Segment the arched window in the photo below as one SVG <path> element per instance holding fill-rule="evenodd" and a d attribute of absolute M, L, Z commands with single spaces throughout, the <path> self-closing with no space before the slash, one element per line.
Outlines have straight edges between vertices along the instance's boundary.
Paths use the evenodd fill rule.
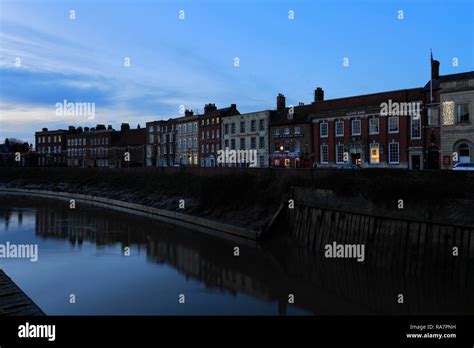
<path fill-rule="evenodd" d="M 462 163 L 469 163 L 470 161 L 470 150 L 468 145 L 463 143 L 464 144 L 460 144 L 459 149 L 459 162 Z"/>

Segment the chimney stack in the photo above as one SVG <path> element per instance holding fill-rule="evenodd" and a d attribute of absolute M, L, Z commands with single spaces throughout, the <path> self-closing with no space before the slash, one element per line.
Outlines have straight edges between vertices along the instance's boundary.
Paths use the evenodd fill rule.
<path fill-rule="evenodd" d="M 285 96 L 283 94 L 279 93 L 277 97 L 277 111 L 283 111 L 286 107 L 286 103 Z"/>
<path fill-rule="evenodd" d="M 185 116 L 193 116 L 193 111 L 190 109 L 185 109 Z"/>
<path fill-rule="evenodd" d="M 315 91 L 314 92 L 314 103 L 319 102 L 324 100 L 324 91 L 321 87 L 317 87 Z"/>
<path fill-rule="evenodd" d="M 130 127 L 128 123 L 122 123 L 121 126 L 121 131 L 125 131 L 130 129 Z"/>
<path fill-rule="evenodd" d="M 440 62 L 437 60 L 433 60 L 432 58 L 431 63 L 431 79 L 438 79 L 439 77 L 439 72 Z"/>
<path fill-rule="evenodd" d="M 204 108 L 204 112 L 205 114 L 209 112 L 217 110 L 217 108 L 214 104 L 208 103 L 210 104 L 206 104 Z"/>

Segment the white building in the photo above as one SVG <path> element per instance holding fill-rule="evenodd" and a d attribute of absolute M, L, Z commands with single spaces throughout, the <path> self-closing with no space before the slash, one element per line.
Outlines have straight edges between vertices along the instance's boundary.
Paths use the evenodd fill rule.
<path fill-rule="evenodd" d="M 268 130 L 270 115 L 270 110 L 248 113 L 239 115 L 229 116 L 222 118 L 222 127 L 221 132 L 222 136 L 221 143 L 221 149 L 225 151 L 228 150 L 234 150 L 247 153 L 252 152 L 255 156 L 255 161 L 254 166 L 248 163 L 223 163 L 222 166 L 243 166 L 268 167 Z"/>

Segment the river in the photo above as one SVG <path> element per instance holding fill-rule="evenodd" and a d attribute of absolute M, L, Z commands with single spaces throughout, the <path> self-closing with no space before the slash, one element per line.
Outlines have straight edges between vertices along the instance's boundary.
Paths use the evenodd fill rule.
<path fill-rule="evenodd" d="M 298 315 L 317 314 L 330 315 L 351 314 L 458 314 L 472 312 L 472 288 L 456 286 L 456 282 L 445 282 L 445 278 L 415 279 L 379 271 L 354 260 L 332 260 L 322 259 L 295 245 L 276 242 L 260 245 L 246 242 L 238 243 L 174 226 L 114 211 L 81 204 L 70 210 L 68 202 L 0 195 L 0 244 L 32 244 L 38 246 L 38 259 L 36 263 L 26 258 L 0 258 L 0 268 L 48 315 Z M 406 304 L 396 303 L 399 292 L 405 294 Z M 235 256 L 235 247 L 239 247 L 239 255 Z"/>

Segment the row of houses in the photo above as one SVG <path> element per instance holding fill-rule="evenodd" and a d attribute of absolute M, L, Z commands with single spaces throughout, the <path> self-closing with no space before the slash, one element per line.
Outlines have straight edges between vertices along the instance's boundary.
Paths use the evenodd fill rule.
<path fill-rule="evenodd" d="M 39 158 L 39 165 L 95 166 L 116 167 L 135 165 L 158 166 L 200 166 L 204 167 L 227 166 L 280 167 L 337 167 L 348 162 L 369 168 L 385 167 L 394 168 L 427 169 L 450 168 L 457 162 L 474 162 L 474 122 L 473 118 L 474 92 L 474 72 L 445 75 L 439 75 L 439 61 L 431 59 L 431 79 L 422 87 L 326 100 L 323 89 L 319 87 L 314 90 L 314 98 L 309 104 L 287 105 L 284 94 L 277 94 L 275 109 L 258 111 L 240 114 L 235 103 L 223 108 L 217 108 L 215 104 L 206 104 L 201 114 L 196 114 L 191 110 L 185 110 L 184 115 L 173 118 L 148 122 L 144 128 L 134 130 L 124 127 L 119 131 L 100 125 L 92 129 L 71 127 L 67 130 L 44 131 L 36 133 L 36 148 L 38 153 L 46 155 Z M 130 155 L 129 161 L 123 161 L 126 154 Z"/>

